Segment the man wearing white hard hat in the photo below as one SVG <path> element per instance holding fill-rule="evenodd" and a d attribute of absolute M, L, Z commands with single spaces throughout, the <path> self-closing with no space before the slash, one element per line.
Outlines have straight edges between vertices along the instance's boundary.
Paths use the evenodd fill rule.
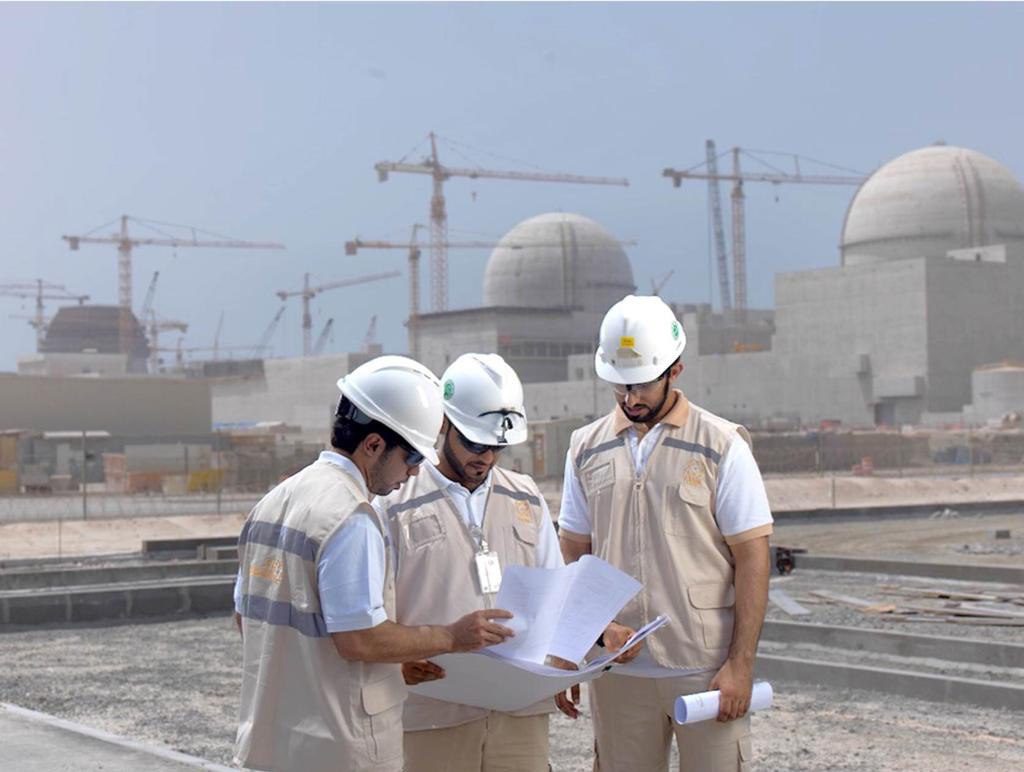
<path fill-rule="evenodd" d="M 427 368 L 405 357 L 385 356 L 369 361 L 338 381 L 341 396 L 332 430 L 331 451 L 269 492 L 249 514 L 239 539 L 239 575 L 235 599 L 243 641 L 243 674 L 235 762 L 249 769 L 313 772 L 398 771 L 402 769 L 402 706 L 406 693 L 400 663 L 456 651 L 468 651 L 503 641 L 512 631 L 493 620 L 511 616 L 498 609 L 470 612 L 451 624 L 409 627 L 394 623 L 394 558 L 387 529 L 371 505 L 372 497 L 391 493 L 416 475 L 423 459 L 437 460 L 434 446 L 443 418 L 438 380 Z"/>
<path fill-rule="evenodd" d="M 683 370 L 684 331 L 670 308 L 658 297 L 628 296 L 610 309 L 602 322 L 595 364 L 597 375 L 612 387 L 617 405 L 608 415 L 574 432 L 567 457 L 560 517 L 560 542 L 567 562 L 592 553 L 631 574 L 645 585 L 638 596 L 623 609 L 616 621 L 636 629 L 662 613 L 672 622 L 648 638 L 645 650 L 634 660 L 591 684 L 596 750 L 595 770 L 610 772 L 667 770 L 673 733 L 678 744 L 680 769 L 686 772 L 730 772 L 747 769 L 752 756 L 748 710 L 755 655 L 767 601 L 771 515 L 763 482 L 750 448 L 747 430 L 689 402 L 672 384 Z M 680 726 L 671 721 L 676 696 L 721 689 L 719 720 Z"/>
<path fill-rule="evenodd" d="M 522 385 L 514 370 L 497 354 L 464 354 L 454 361 L 442 376 L 445 420 L 439 462 L 426 467 L 413 483 L 377 503 L 390 520 L 397 551 L 397 621 L 411 626 L 432 618 L 454 617 L 493 601 L 502 569 L 515 565 L 557 568 L 563 565 L 556 532 L 547 506 L 533 479 L 495 465 L 503 449 L 528 439 Z M 512 714 L 435 700 L 411 693 L 404 708 L 406 772 L 548 772 L 548 714 L 556 707 L 552 698 Z M 445 676 L 442 669 L 430 661 L 405 664 L 406 682 L 413 684 Z"/>

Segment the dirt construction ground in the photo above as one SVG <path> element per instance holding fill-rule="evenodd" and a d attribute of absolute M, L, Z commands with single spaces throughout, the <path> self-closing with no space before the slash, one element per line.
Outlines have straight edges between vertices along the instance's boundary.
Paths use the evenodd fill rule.
<path fill-rule="evenodd" d="M 66 629 L 39 628 L 0 634 L 0 700 L 67 718 L 140 740 L 167 744 L 172 748 L 225 763 L 230 761 L 238 693 L 238 637 L 227 617 L 166 620 L 154 623 Z M 1019 713 L 921 701 L 858 690 L 834 690 L 808 684 L 776 683 L 776 706 L 754 717 L 755 770 L 972 770 L 998 772 L 1024 769 L 1024 716 Z M 773 542 L 823 553 L 1016 566 L 1024 566 L 1024 514 L 980 516 L 950 512 L 931 518 L 779 523 Z M 63 524 L 61 547 L 65 554 L 130 552 L 137 549 L 141 538 L 237 534 L 242 517 L 180 517 Z M 552 764 L 557 772 L 590 770 L 592 737 L 588 717 L 574 722 L 559 716 L 552 723 Z M 804 600 L 812 589 L 823 587 L 863 597 L 885 599 L 880 589 L 886 578 L 798 570 L 776 585 Z M 0 561 L 56 554 L 56 523 L 0 525 Z M 812 616 L 799 621 L 892 628 L 892 622 L 838 606 L 811 605 Z M 1023 643 L 1024 628 L 949 630 L 937 628 L 926 632 Z M 1010 529 L 1010 539 L 995 539 L 994 531 Z M 769 618 L 788 619 L 773 606 Z M 958 673 L 968 677 L 986 677 L 979 673 Z"/>
<path fill-rule="evenodd" d="M 14 632 L 0 636 L 3 664 L 0 670 L 0 700 L 67 718 L 138 739 L 166 744 L 178 750 L 228 764 L 235 725 L 238 683 L 238 637 L 227 616 L 112 627 Z M 835 691 L 799 684 L 776 684 L 776 706 L 754 716 L 755 770 L 855 770 L 862 772 L 889 770 L 970 770 L 999 772 L 1024 769 L 1024 739 L 1020 714 L 894 698 L 862 691 Z M 582 772 L 590 769 L 592 737 L 588 717 L 574 722 L 558 716 L 552 728 L 552 761 L 555 772 Z"/>

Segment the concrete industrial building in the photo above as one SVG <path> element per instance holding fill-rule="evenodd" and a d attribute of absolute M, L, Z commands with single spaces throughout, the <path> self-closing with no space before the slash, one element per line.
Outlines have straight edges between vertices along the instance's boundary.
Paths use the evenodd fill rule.
<path fill-rule="evenodd" d="M 46 333 L 36 354 L 19 358 L 17 365 L 20 374 L 58 376 L 85 375 L 117 377 L 129 374 L 145 374 L 150 351 L 145 332 L 135 315 L 129 313 L 128 327 L 132 332 L 126 353 L 122 352 L 120 342 L 120 320 L 124 311 L 118 306 L 90 305 L 74 305 L 60 308 L 46 328 Z"/>
<path fill-rule="evenodd" d="M 681 384 L 695 401 L 721 414 L 757 427 L 813 425 L 828 418 L 850 426 L 954 423 L 972 415 L 972 374 L 980 367 L 1007 360 L 1024 361 L 1024 190 L 1010 171 L 979 152 L 937 144 L 907 153 L 878 169 L 858 188 L 842 224 L 838 265 L 777 275 L 774 308 L 718 313 L 705 304 L 675 304 L 689 339 Z M 553 213 L 527 219 L 509 232 L 493 252 L 486 268 L 481 306 L 419 316 L 415 328 L 422 360 L 438 374 L 459 354 L 472 350 L 500 352 L 523 376 L 530 419 L 536 422 L 581 422 L 606 410 L 612 402 L 608 389 L 593 380 L 593 353 L 600 319 L 610 305 L 635 289 L 632 267 L 622 245 L 600 225 L 580 215 Z M 325 430 L 334 398 L 332 380 L 364 360 L 353 355 L 302 360 L 268 360 L 260 377 L 218 379 L 213 383 L 214 421 L 286 421 L 314 434 Z M 1012 408 L 1013 400 L 1002 399 L 999 409 Z"/>
<path fill-rule="evenodd" d="M 599 323 L 608 307 L 635 288 L 631 263 L 619 242 L 595 221 L 576 214 L 548 213 L 525 220 L 509 231 L 492 253 L 485 269 L 482 307 L 421 315 L 416 324 L 422 361 L 439 374 L 459 355 L 468 351 L 498 352 L 515 368 L 525 383 L 568 381 L 567 358 L 572 355 L 593 351 Z"/>

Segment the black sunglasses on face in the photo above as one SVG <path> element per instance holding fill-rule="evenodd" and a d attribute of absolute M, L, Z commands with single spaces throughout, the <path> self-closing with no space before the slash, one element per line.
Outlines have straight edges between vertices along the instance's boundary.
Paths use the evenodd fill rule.
<path fill-rule="evenodd" d="M 474 442 L 466 438 L 461 432 L 456 429 L 456 433 L 462 446 L 469 452 L 475 455 L 484 455 L 488 450 L 498 454 L 503 450 L 505 446 L 497 445 L 499 446 L 485 444 Z"/>
<path fill-rule="evenodd" d="M 401 446 L 406 454 L 405 464 L 408 466 L 419 466 L 425 459 L 424 455 L 410 446 L 402 442 Z"/>

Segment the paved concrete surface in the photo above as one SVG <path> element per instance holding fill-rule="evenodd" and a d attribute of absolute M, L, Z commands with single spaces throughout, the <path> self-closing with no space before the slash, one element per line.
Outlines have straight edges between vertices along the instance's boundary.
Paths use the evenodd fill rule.
<path fill-rule="evenodd" d="M 44 714 L 0 702 L 0 769 L 22 772 L 136 772 L 180 772 L 197 769 L 224 772 L 232 768 L 156 746 L 146 745 Z"/>

